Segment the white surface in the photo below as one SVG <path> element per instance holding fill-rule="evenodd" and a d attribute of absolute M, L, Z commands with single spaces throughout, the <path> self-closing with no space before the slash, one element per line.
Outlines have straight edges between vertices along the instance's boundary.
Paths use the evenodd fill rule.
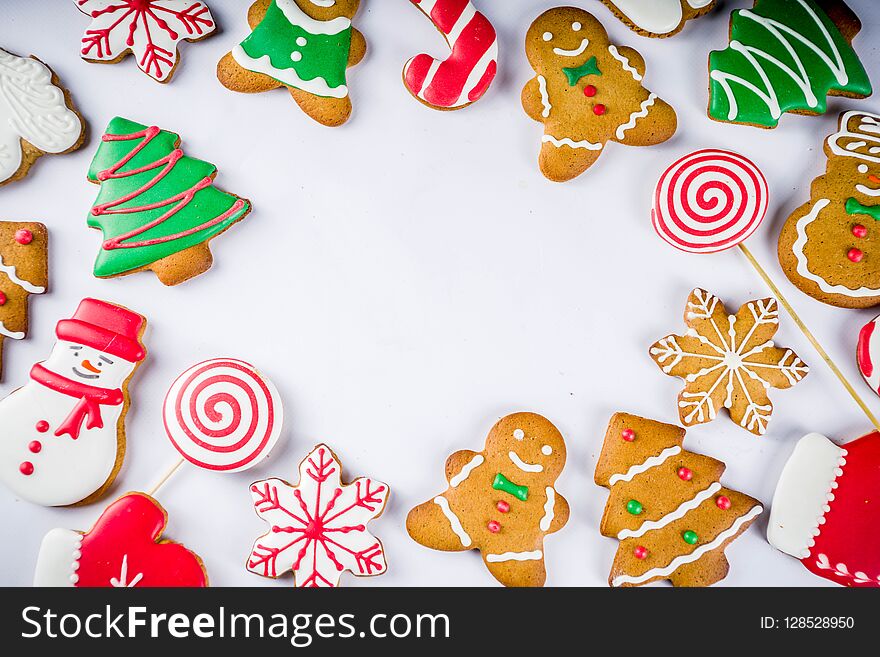
<path fill-rule="evenodd" d="M 557 486 L 573 505 L 569 525 L 545 543 L 550 585 L 605 585 L 617 542 L 600 536 L 597 528 L 608 493 L 591 482 L 606 422 L 617 409 L 674 422 L 680 381 L 666 376 L 650 361 L 647 346 L 670 331 L 681 331 L 685 299 L 696 284 L 719 294 L 731 308 L 769 293 L 737 250 L 703 257 L 674 251 L 653 233 L 649 215 L 651 190 L 666 165 L 700 147 L 734 148 L 757 161 L 771 187 L 771 214 L 749 244 L 876 413 L 880 402 L 861 381 L 853 360 L 858 329 L 875 313 L 836 309 L 811 300 L 787 283 L 774 256 L 777 234 L 786 216 L 808 198 L 809 183 L 826 167 L 821 145 L 844 108 L 880 109 L 880 100 L 831 99 L 829 114 L 819 118 L 785 115 L 775 131 L 715 123 L 706 118 L 708 50 L 726 46 L 729 10 L 747 2 L 731 2 L 667 41 L 641 38 L 630 31 L 597 1 L 581 0 L 607 27 L 615 43 L 635 46 L 649 62 L 645 84 L 676 107 L 681 127 L 675 138 L 656 148 L 633 148 L 611 144 L 591 171 L 564 186 L 547 182 L 536 167 L 542 129 L 519 108 L 520 87 L 532 76 L 521 45 L 526 28 L 551 1 L 480 3 L 499 31 L 502 63 L 494 87 L 478 104 L 458 112 L 434 112 L 412 99 L 400 80 L 402 65 L 417 51 L 443 52 L 443 41 L 429 21 L 407 2 L 366 1 L 355 23 L 369 39 L 369 56 L 349 74 L 356 113 L 345 127 L 327 130 L 308 119 L 283 91 L 253 96 L 229 93 L 215 80 L 215 63 L 247 34 L 244 2 L 211 0 L 221 32 L 201 43 L 182 45 L 182 64 L 170 85 L 154 83 L 129 60 L 109 67 L 79 60 L 79 36 L 89 22 L 70 1 L 5 0 L 0 11 L 0 45 L 18 54 L 36 53 L 56 70 L 89 122 L 90 142 L 76 154 L 42 158 L 27 179 L 0 190 L 1 218 L 44 221 L 51 230 L 51 293 L 32 299 L 32 334 L 23 342 L 6 341 L 1 395 L 25 383 L 30 365 L 49 356 L 56 320 L 70 316 L 82 296 L 92 295 L 129 306 L 149 317 L 148 358 L 131 387 L 127 459 L 114 488 L 100 503 L 76 509 L 45 509 L 0 493 L 0 517 L 9 540 L 0 543 L 0 584 L 30 585 L 41 537 L 52 527 L 88 529 L 109 500 L 128 490 L 147 490 L 177 458 L 160 423 L 162 396 L 179 373 L 199 360 L 225 355 L 250 361 L 274 380 L 285 402 L 287 426 L 278 449 L 264 466 L 224 477 L 186 465 L 157 495 L 171 516 L 167 534 L 202 555 L 213 585 L 290 586 L 248 573 L 243 563 L 265 526 L 252 511 L 247 484 L 266 475 L 294 479 L 300 459 L 317 443 L 325 440 L 342 458 L 347 478 L 366 474 L 391 484 L 392 497 L 384 516 L 370 526 L 386 547 L 390 571 L 380 578 L 343 578 L 344 586 L 495 585 L 477 555 L 429 551 L 410 540 L 403 525 L 408 509 L 444 490 L 443 461 L 456 449 L 479 450 L 494 420 L 512 411 L 531 410 L 550 417 L 567 439 L 569 462 Z M 180 132 L 186 153 L 218 164 L 218 185 L 253 200 L 254 214 L 214 242 L 215 269 L 176 288 L 164 288 L 150 272 L 102 282 L 90 274 L 101 236 L 84 224 L 98 188 L 84 179 L 102 129 L 115 114 Z M 812 430 L 845 441 L 868 431 L 868 423 L 784 312 L 776 342 L 794 348 L 813 370 L 795 389 L 771 393 L 776 409 L 766 437 L 756 438 L 724 418 L 688 431 L 685 447 L 726 461 L 725 484 L 770 503 L 776 480 L 797 439 Z M 825 582 L 765 542 L 766 514 L 726 551 L 733 567 L 723 585 L 821 585 Z M 853 0 L 865 23 L 855 45 L 880 88 L 880 5 Z"/>

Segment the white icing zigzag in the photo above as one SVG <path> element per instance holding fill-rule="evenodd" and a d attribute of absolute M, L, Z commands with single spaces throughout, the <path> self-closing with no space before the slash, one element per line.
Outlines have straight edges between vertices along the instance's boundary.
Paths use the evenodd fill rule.
<path fill-rule="evenodd" d="M 18 277 L 14 266 L 5 264 L 1 255 L 0 258 L 0 271 L 8 276 L 11 282 L 21 287 L 28 292 L 32 294 L 41 294 L 46 291 L 45 287 L 34 285 Z"/>
<path fill-rule="evenodd" d="M 647 117 L 649 112 L 649 108 L 654 105 L 657 95 L 653 93 L 650 93 L 648 98 L 642 102 L 639 110 L 635 111 L 631 114 L 628 122 L 618 127 L 616 133 L 617 140 L 623 139 L 626 131 L 635 127 L 638 119 Z"/>
<path fill-rule="evenodd" d="M 622 68 L 630 73 L 635 81 L 641 82 L 643 78 L 638 72 L 636 68 L 632 66 L 628 58 L 627 58 L 619 52 L 615 45 L 612 44 L 608 46 L 609 53 L 616 59 L 621 62 Z"/>

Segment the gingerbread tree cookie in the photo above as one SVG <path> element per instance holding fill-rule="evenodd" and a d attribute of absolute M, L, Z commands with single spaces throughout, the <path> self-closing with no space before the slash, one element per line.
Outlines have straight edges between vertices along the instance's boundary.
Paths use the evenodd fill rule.
<path fill-rule="evenodd" d="M 249 9 L 248 22 L 253 32 L 221 60 L 217 68 L 218 80 L 230 90 L 247 93 L 263 92 L 285 86 L 303 111 L 321 124 L 333 127 L 346 123 L 352 110 L 346 78 L 346 70 L 360 62 L 366 52 L 366 40 L 358 30 L 351 26 L 361 0 L 256 0 Z"/>
<path fill-rule="evenodd" d="M 28 298 L 30 294 L 44 294 L 48 286 L 48 267 L 47 254 L 48 232 L 44 224 L 33 222 L 0 222 L 0 375 L 2 375 L 2 352 L 3 342 L 6 338 L 20 340 L 26 338 L 28 327 Z"/>
<path fill-rule="evenodd" d="M 736 315 L 729 315 L 720 299 L 704 290 L 697 288 L 689 296 L 684 316 L 688 331 L 683 335 L 668 335 L 650 346 L 650 355 L 664 373 L 685 380 L 685 386 L 678 399 L 680 421 L 687 427 L 715 420 L 719 409 L 726 408 L 732 420 L 755 435 L 764 435 L 774 407 L 767 396 L 770 388 L 784 389 L 792 387 L 807 375 L 809 368 L 791 349 L 777 347 L 772 340 L 779 324 L 777 300 L 770 298 L 749 301 L 740 308 Z"/>
<path fill-rule="evenodd" d="M 880 304 L 880 254 L 874 250 L 875 243 L 880 243 L 880 123 L 880 115 L 865 112 L 852 111 L 841 114 L 838 132 L 830 136 L 825 143 L 825 153 L 828 158 L 826 172 L 814 180 L 811 187 L 811 200 L 799 208 L 786 220 L 779 237 L 778 256 L 783 269 L 791 281 L 805 293 L 825 303 L 848 308 L 862 308 Z"/>
<path fill-rule="evenodd" d="M 482 453 L 464 450 L 453 453 L 446 461 L 447 490 L 409 511 L 406 524 L 410 536 L 421 544 L 434 549 L 449 551 L 480 550 L 485 565 L 497 580 L 507 586 L 543 586 L 546 576 L 544 561 L 544 537 L 565 527 L 569 516 L 569 504 L 553 487 L 565 464 L 566 450 L 562 435 L 548 419 L 533 413 L 516 413 L 500 419 L 490 432 Z"/>
<path fill-rule="evenodd" d="M 609 582 L 611 586 L 636 586 L 667 578 L 676 586 L 709 586 L 723 579 L 730 569 L 724 551 L 730 543 L 746 530 L 763 509 L 758 500 L 724 487 L 718 482 L 725 469 L 724 462 L 682 449 L 685 429 L 624 413 L 617 413 L 610 420 L 595 474 L 596 484 L 611 489 L 599 530 L 605 536 L 618 538 L 620 542 L 612 567 Z"/>
<path fill-rule="evenodd" d="M 250 202 L 212 186 L 217 170 L 213 164 L 183 155 L 178 134 L 117 117 L 110 122 L 90 167 L 88 179 L 102 187 L 88 218 L 88 226 L 101 229 L 104 239 L 94 269 L 95 276 L 103 278 L 123 275 L 146 269 L 152 269 L 165 285 L 176 285 L 208 270 L 214 261 L 207 243 L 250 213 Z"/>
<path fill-rule="evenodd" d="M 837 95 L 863 99 L 872 93 L 871 83 L 850 42 L 862 27 L 857 17 L 840 0 L 824 0 L 821 5 L 813 0 L 756 0 L 754 8 L 734 11 L 731 19 L 730 46 L 722 51 L 713 51 L 709 57 L 710 96 L 708 113 L 711 119 L 774 128 L 784 112 L 822 114 L 827 110 L 826 95 Z"/>
<path fill-rule="evenodd" d="M 662 38 L 675 35 L 683 29 L 686 21 L 705 15 L 715 7 L 717 0 L 601 0 L 626 24 L 633 30 L 641 35 Z"/>
<path fill-rule="evenodd" d="M 676 130 L 677 120 L 673 108 L 642 85 L 646 62 L 634 49 L 612 45 L 603 27 L 590 13 L 573 7 L 549 9 L 536 19 L 528 31 L 525 44 L 527 57 L 536 74 L 522 90 L 522 103 L 525 111 L 531 118 L 545 124 L 539 163 L 542 173 L 550 180 L 561 182 L 575 178 L 591 166 L 598 158 L 608 141 L 637 146 L 658 144 L 670 138 Z"/>

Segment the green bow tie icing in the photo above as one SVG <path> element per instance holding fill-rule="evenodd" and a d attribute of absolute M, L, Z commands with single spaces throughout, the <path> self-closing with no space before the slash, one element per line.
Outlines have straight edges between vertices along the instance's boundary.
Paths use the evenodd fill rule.
<path fill-rule="evenodd" d="M 845 208 L 847 213 L 853 215 L 867 215 L 875 220 L 880 221 L 880 205 L 870 206 L 864 205 L 855 198 L 850 198 L 846 201 Z"/>
<path fill-rule="evenodd" d="M 563 72 L 568 80 L 570 86 L 574 86 L 584 77 L 588 75 L 602 75 L 602 74 L 598 67 L 596 57 L 593 56 L 580 66 L 571 68 L 562 68 Z"/>
<path fill-rule="evenodd" d="M 522 501 L 526 501 L 528 497 L 528 487 L 517 485 L 510 481 L 503 474 L 498 473 L 495 478 L 492 485 L 493 489 L 502 491 L 512 495 Z"/>

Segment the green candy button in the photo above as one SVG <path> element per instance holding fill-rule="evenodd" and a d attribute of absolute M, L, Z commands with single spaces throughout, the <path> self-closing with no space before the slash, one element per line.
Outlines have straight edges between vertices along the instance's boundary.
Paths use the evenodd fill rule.
<path fill-rule="evenodd" d="M 693 545 L 698 542 L 698 535 L 694 531 L 688 530 L 682 533 L 682 538 L 687 544 Z"/>
<path fill-rule="evenodd" d="M 636 500 L 630 500 L 627 504 L 627 510 L 630 514 L 635 515 L 640 515 L 643 511 L 643 505 Z"/>

